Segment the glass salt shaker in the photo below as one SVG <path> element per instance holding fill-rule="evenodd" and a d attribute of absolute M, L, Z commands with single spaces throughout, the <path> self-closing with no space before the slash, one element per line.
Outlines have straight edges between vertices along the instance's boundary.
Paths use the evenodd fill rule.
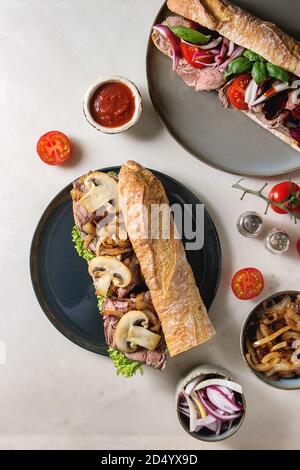
<path fill-rule="evenodd" d="M 268 232 L 265 239 L 265 245 L 267 250 L 274 254 L 280 254 L 284 253 L 288 251 L 290 246 L 290 239 L 288 234 L 283 230 L 275 228 L 274 228 Z"/>
<path fill-rule="evenodd" d="M 238 220 L 237 225 L 238 230 L 240 234 L 248 238 L 257 238 L 261 232 L 263 228 L 263 220 L 259 213 L 248 211 L 242 214 L 241 214 Z"/>

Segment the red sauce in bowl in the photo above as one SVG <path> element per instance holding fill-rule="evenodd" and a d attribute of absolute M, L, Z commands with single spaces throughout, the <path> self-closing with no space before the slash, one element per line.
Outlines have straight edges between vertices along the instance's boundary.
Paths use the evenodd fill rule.
<path fill-rule="evenodd" d="M 106 82 L 98 87 L 92 96 L 90 102 L 90 111 L 93 118 L 98 124 L 104 127 L 113 128 L 121 127 L 131 121 L 135 111 L 135 98 L 130 88 L 122 82 Z"/>

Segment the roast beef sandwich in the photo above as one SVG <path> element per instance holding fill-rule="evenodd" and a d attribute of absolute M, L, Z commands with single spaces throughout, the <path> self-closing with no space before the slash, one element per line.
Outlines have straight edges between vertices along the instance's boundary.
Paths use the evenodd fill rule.
<path fill-rule="evenodd" d="M 163 371 L 168 351 L 171 357 L 188 350 L 210 339 L 215 333 L 195 282 L 194 276 L 186 257 L 183 245 L 177 234 L 166 193 L 161 183 L 151 172 L 135 162 L 129 161 L 121 169 L 119 175 L 95 171 L 81 177 L 73 183 L 72 196 L 75 225 L 73 232 L 73 240 L 78 253 L 85 258 L 88 263 L 87 268 L 95 287 L 99 308 L 103 319 L 104 331 L 110 357 L 114 360 L 117 371 L 127 377 L 132 376 L 143 363 Z M 162 207 L 168 211 L 164 213 L 164 228 L 167 220 L 170 230 L 167 238 L 160 224 L 153 238 L 153 229 L 150 225 L 152 207 Z"/>
<path fill-rule="evenodd" d="M 167 4 L 171 14 L 161 23 L 153 27 L 152 38 L 155 45 L 163 53 L 173 59 L 173 69 L 188 85 L 198 91 L 206 91 L 217 90 L 222 106 L 234 108 L 246 113 L 249 117 L 300 152 L 300 43 L 281 30 L 274 24 L 256 17 L 238 7 L 226 0 L 168 0 Z"/>

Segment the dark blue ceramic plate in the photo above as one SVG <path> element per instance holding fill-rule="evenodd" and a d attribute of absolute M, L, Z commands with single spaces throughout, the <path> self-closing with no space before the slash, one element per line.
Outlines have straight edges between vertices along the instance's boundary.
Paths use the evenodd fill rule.
<path fill-rule="evenodd" d="M 48 206 L 41 218 L 34 235 L 31 248 L 30 259 L 30 268 L 33 287 L 37 298 L 43 310 L 49 319 L 58 330 L 69 339 L 80 346 L 99 354 L 107 355 L 101 318 L 97 308 L 93 284 L 88 274 L 86 261 L 79 257 L 74 248 L 71 237 L 71 232 L 74 225 L 70 193 L 72 183 L 59 193 Z M 205 209 L 204 223 L 205 240 L 203 249 L 196 251 L 187 251 L 187 257 L 191 265 L 204 302 L 209 309 L 216 294 L 219 282 L 221 270 L 221 250 L 217 231 L 209 215 Z M 167 175 L 152 170 L 164 185 L 171 204 L 175 203 L 195 205 L 201 203 L 197 197 L 181 184 Z M 119 171 L 120 167 L 110 167 L 100 171 Z"/>

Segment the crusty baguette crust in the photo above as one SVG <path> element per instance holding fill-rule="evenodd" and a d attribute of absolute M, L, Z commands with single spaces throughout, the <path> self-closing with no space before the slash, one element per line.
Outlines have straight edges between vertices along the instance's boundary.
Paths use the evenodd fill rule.
<path fill-rule="evenodd" d="M 251 50 L 259 54 L 268 61 L 300 77 L 300 43 L 282 31 L 274 24 L 268 21 L 264 21 L 256 17 L 227 1 L 223 0 L 168 0 L 167 3 L 169 9 L 177 14 L 194 21 L 212 30 L 218 31 L 221 35 L 241 46 Z"/>
<path fill-rule="evenodd" d="M 192 270 L 187 260 L 182 242 L 178 239 L 148 239 L 135 236 L 136 218 L 130 211 L 131 207 L 142 204 L 149 210 L 151 204 L 169 204 L 165 191 L 161 183 L 152 173 L 133 161 L 129 161 L 121 167 L 119 178 L 119 198 L 120 206 L 124 216 L 126 227 L 134 249 L 139 261 L 147 285 L 150 290 L 153 303 L 161 322 L 167 346 L 171 356 L 175 355 L 190 349 L 209 339 L 216 333 L 208 317 L 206 309 L 198 291 Z M 171 219 L 171 234 L 175 224 Z M 140 227 L 144 231 L 146 227 Z"/>
<path fill-rule="evenodd" d="M 278 129 L 269 127 L 258 119 L 253 113 L 249 113 L 248 111 L 243 111 L 246 115 L 260 126 L 269 131 L 278 138 L 282 140 L 284 142 L 289 145 L 295 150 L 299 151 L 300 153 L 300 149 L 299 145 L 296 140 L 293 139 L 289 133 L 290 132 L 284 133 L 279 127 Z"/>
<path fill-rule="evenodd" d="M 160 33 L 157 31 L 153 30 L 151 35 L 152 39 L 152 40 L 155 45 L 160 51 L 161 52 L 166 55 L 170 58 L 172 58 L 172 49 L 171 47 L 165 48 L 161 47 L 160 38 Z"/>
<path fill-rule="evenodd" d="M 196 21 L 194 11 L 192 13 L 192 5 L 196 12 L 201 6 L 205 19 L 200 22 L 211 29 L 216 29 L 216 18 L 210 13 L 208 13 L 208 4 L 212 3 L 213 5 L 222 4 L 223 8 L 225 8 L 222 2 L 218 0 L 168 0 L 168 7 L 173 10 L 190 19 Z M 253 113 L 245 112 L 248 117 L 280 139 L 285 143 L 291 146 L 296 151 L 300 152 L 299 144 L 288 134 L 279 129 L 270 128 L 256 117 Z M 172 48 L 161 47 L 162 39 L 159 32 L 153 30 L 152 35 L 152 39 L 156 47 L 163 53 L 172 59 Z M 263 55 L 260 51 L 253 46 L 252 49 L 253 50 L 261 55 Z M 241 15 L 251 16 L 241 10 Z M 215 16 L 219 17 L 221 14 L 218 9 L 218 16 L 215 12 Z M 239 8 L 232 6 L 231 8 L 239 10 Z M 207 10 L 204 9 L 204 4 L 207 5 Z M 261 20 L 254 20 L 261 24 Z M 297 48 L 299 49 L 298 43 L 296 43 Z M 298 62 L 298 66 L 300 67 L 300 62 Z M 288 40 L 292 39 L 287 36 Z M 237 43 L 233 38 L 232 40 Z M 187 21 L 184 18 L 183 21 Z M 285 36 L 287 35 L 281 33 Z M 226 36 L 230 39 L 228 35 Z"/>
<path fill-rule="evenodd" d="M 171 48 L 165 49 L 161 48 L 160 46 L 159 39 L 159 35 L 160 33 L 154 30 L 153 30 L 151 35 L 152 39 L 152 40 L 155 45 L 160 51 L 161 52 L 171 58 L 172 58 L 172 52 Z"/>

